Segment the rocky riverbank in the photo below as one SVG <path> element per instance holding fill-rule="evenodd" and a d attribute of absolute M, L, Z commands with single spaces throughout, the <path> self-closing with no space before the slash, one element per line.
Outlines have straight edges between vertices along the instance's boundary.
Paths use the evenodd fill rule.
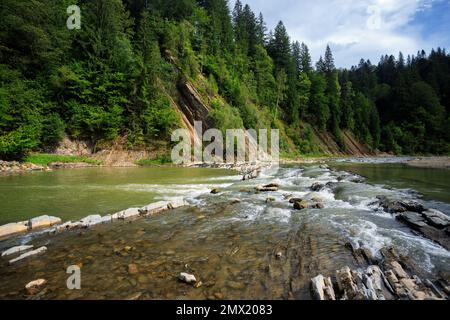
<path fill-rule="evenodd" d="M 15 161 L 6 161 L 0 160 L 0 173 L 18 173 L 27 172 L 40 171 L 44 171 L 49 170 L 49 168 L 45 166 L 41 166 L 30 163 L 22 163 Z"/>
<path fill-rule="evenodd" d="M 423 168 L 443 168 L 450 169 L 450 157 L 425 157 L 423 158 L 419 158 L 408 161 L 407 164 L 409 166 Z"/>
<path fill-rule="evenodd" d="M 328 277 L 323 275 L 319 275 L 311 279 L 311 290 L 313 298 L 317 300 L 391 300 L 395 299 L 404 300 L 448 300 L 450 293 L 450 285 L 448 281 L 442 280 L 433 282 L 427 279 L 424 281 L 415 275 L 410 276 L 414 272 L 410 261 L 399 256 L 393 248 L 383 248 L 381 251 L 382 259 L 376 259 L 365 251 L 358 249 L 356 250 L 350 246 L 355 257 L 361 264 L 366 266 L 356 269 L 352 269 L 347 266 L 336 271 L 334 277 Z"/>

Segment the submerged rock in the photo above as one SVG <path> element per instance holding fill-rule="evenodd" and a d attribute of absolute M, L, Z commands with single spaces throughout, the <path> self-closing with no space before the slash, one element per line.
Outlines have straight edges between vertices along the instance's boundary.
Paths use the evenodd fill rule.
<path fill-rule="evenodd" d="M 37 279 L 39 280 L 35 280 L 28 283 L 25 287 L 26 290 L 29 295 L 34 295 L 38 293 L 47 282 L 45 279 Z"/>
<path fill-rule="evenodd" d="M 325 189 L 325 185 L 322 184 L 318 182 L 317 182 L 313 184 L 310 188 L 311 191 L 318 192 L 322 190 L 324 187 Z"/>
<path fill-rule="evenodd" d="M 276 199 L 272 197 L 267 197 L 265 202 L 267 203 L 271 203 L 276 201 Z"/>
<path fill-rule="evenodd" d="M 21 246 L 16 246 L 9 249 L 3 252 L 1 256 L 3 257 L 7 256 L 24 252 L 30 250 L 35 246 L 31 245 L 23 245 Z"/>
<path fill-rule="evenodd" d="M 129 264 L 128 267 L 128 273 L 133 275 L 139 273 L 139 272 L 138 268 L 136 264 Z"/>
<path fill-rule="evenodd" d="M 194 275 L 182 272 L 178 275 L 178 279 L 183 282 L 190 284 L 195 284 L 197 281 L 195 276 Z"/>
<path fill-rule="evenodd" d="M 221 192 L 220 189 L 216 188 L 214 189 L 212 189 L 210 193 L 213 194 L 219 194 Z"/>
<path fill-rule="evenodd" d="M 47 247 L 43 246 L 35 250 L 27 252 L 14 259 L 10 260 L 9 263 L 10 265 L 25 259 L 29 257 L 41 254 L 47 251 Z"/>

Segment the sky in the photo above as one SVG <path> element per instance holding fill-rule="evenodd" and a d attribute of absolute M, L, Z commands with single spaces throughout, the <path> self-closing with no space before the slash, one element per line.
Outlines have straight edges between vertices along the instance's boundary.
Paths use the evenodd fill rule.
<path fill-rule="evenodd" d="M 383 54 L 392 54 L 396 56 L 401 51 L 406 55 L 415 54 L 422 49 L 429 53 L 432 48 L 442 47 L 450 51 L 450 0 L 300 0 L 241 0 L 243 4 L 249 4 L 256 15 L 262 12 L 269 30 L 273 29 L 280 20 L 284 22 L 292 41 L 306 42 L 311 51 L 314 62 L 325 53 L 326 44 L 330 45 L 334 55 L 336 66 L 341 68 L 357 65 L 361 58 L 370 59 L 373 64 L 377 64 Z M 230 0 L 230 7 L 234 7 L 235 0 Z"/>

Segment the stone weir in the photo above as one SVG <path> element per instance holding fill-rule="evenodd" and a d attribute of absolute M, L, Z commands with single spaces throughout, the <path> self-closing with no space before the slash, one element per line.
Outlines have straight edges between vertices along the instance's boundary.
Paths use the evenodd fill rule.
<path fill-rule="evenodd" d="M 0 226 L 0 242 L 14 236 L 29 234 L 56 234 L 73 230 L 89 228 L 99 224 L 110 223 L 122 220 L 131 220 L 143 217 L 156 215 L 168 211 L 188 205 L 183 198 L 176 198 L 170 201 L 161 201 L 150 204 L 141 208 L 131 208 L 109 215 L 102 216 L 98 215 L 91 215 L 75 222 L 70 221 L 63 223 L 60 218 L 46 215 L 36 217 L 26 221 L 11 223 Z M 34 255 L 37 255 L 45 252 L 48 249 L 44 246 L 32 251 L 33 246 L 22 245 L 10 248 L 2 253 L 2 257 L 17 254 L 21 254 L 16 258 L 8 262 L 12 264 Z"/>

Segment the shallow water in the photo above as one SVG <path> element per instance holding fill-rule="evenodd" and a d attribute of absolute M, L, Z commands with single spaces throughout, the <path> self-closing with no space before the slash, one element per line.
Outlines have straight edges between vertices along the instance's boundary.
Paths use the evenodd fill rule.
<path fill-rule="evenodd" d="M 207 191 L 217 184 L 226 185 L 239 177 L 233 177 L 234 173 L 226 170 L 191 168 L 83 168 L 80 169 L 56 170 L 52 172 L 36 172 L 29 174 L 0 176 L 0 224 L 24 220 L 44 214 L 57 216 L 66 221 L 73 219 L 78 219 L 91 214 L 111 214 L 132 207 L 141 207 L 155 201 L 169 197 L 189 195 L 195 196 Z"/>
<path fill-rule="evenodd" d="M 310 299 L 309 287 L 310 279 L 318 274 L 331 275 L 338 269 L 347 265 L 353 268 L 361 267 L 345 245 L 350 242 L 356 247 L 367 247 L 377 257 L 381 248 L 392 245 L 400 254 L 410 257 L 419 276 L 432 279 L 439 277 L 449 278 L 450 253 L 435 243 L 414 234 L 405 226 L 372 204 L 378 194 L 402 198 L 417 198 L 417 193 L 402 188 L 396 189 L 370 183 L 353 183 L 349 174 L 315 166 L 303 167 L 285 167 L 274 173 L 264 173 L 259 179 L 243 182 L 238 177 L 226 172 L 178 180 L 173 186 L 168 179 L 161 178 L 162 184 L 136 177 L 133 186 L 139 186 L 150 193 L 157 189 L 161 198 L 169 190 L 174 190 L 172 196 L 183 194 L 191 205 L 159 216 L 98 226 L 90 230 L 54 235 L 29 236 L 0 242 L 0 250 L 21 243 L 30 243 L 36 246 L 45 245 L 49 248 L 45 254 L 12 266 L 7 266 L 7 260 L 2 258 L 0 268 L 0 299 L 24 298 L 24 284 L 42 277 L 49 282 L 41 298 L 48 299 L 125 299 L 138 295 L 144 299 L 200 299 L 213 298 L 236 299 Z M 309 199 L 320 196 L 326 208 L 296 211 L 286 199 L 287 195 Z M 80 265 L 82 273 L 82 290 L 68 290 L 66 268 L 74 264 Z M 177 281 L 177 274 L 186 271 L 193 274 L 202 282 L 202 287 L 196 288 Z M 256 194 L 253 190 L 255 186 L 275 181 L 282 186 L 278 192 Z M 338 182 L 338 176 L 340 181 L 335 190 L 327 189 L 317 193 L 309 191 L 309 187 L 315 182 Z M 128 274 L 128 264 L 136 264 L 139 270 L 137 274 Z M 209 193 L 210 188 L 219 186 L 222 194 L 214 195 Z M 281 259 L 276 258 L 276 253 L 282 253 Z M 103 201 L 98 194 L 95 200 Z M 275 201 L 266 203 L 268 197 Z"/>

